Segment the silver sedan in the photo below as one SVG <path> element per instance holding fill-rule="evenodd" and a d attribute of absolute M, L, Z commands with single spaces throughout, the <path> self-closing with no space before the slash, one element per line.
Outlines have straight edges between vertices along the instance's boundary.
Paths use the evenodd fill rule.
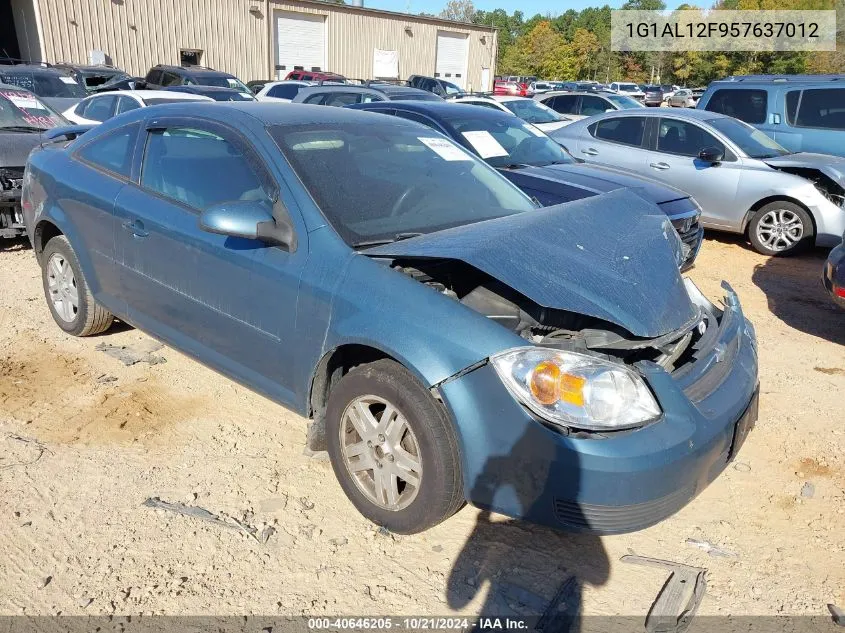
<path fill-rule="evenodd" d="M 760 131 L 732 117 L 702 110 L 665 108 L 658 110 L 639 109 L 602 114 L 575 122 L 549 134 L 573 155 L 587 162 L 619 168 L 662 181 L 692 195 L 702 208 L 702 224 L 708 228 L 747 235 L 755 249 L 764 254 L 791 254 L 811 245 L 836 246 L 845 230 L 845 158 L 809 153 L 791 153 Z"/>

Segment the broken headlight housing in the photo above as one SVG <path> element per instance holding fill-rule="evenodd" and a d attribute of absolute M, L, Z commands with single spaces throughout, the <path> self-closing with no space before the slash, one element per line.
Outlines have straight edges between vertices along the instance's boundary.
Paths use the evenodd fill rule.
<path fill-rule="evenodd" d="M 643 380 L 638 374 L 623 365 L 584 354 L 539 347 L 520 347 L 491 356 L 491 361 L 500 378 L 513 396 L 538 416 L 559 426 L 598 431 L 619 430 L 641 426 L 659 417 L 662 411 Z"/>

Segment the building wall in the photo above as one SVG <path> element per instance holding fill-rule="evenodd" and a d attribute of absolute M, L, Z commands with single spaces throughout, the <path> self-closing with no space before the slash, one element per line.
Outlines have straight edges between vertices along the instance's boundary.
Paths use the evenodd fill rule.
<path fill-rule="evenodd" d="M 272 17 L 275 10 L 300 11 L 327 15 L 327 69 L 352 77 L 372 78 L 373 48 L 399 51 L 401 78 L 414 74 L 434 75 L 437 30 L 467 33 L 469 37 L 469 54 L 466 85 L 480 91 L 482 67 L 495 68 L 496 30 L 411 16 L 308 1 L 284 0 L 13 0 L 17 3 L 36 5 L 40 13 L 43 53 L 46 60 L 88 63 L 90 50 L 103 50 L 111 63 L 135 75 L 143 75 L 156 63 L 179 64 L 179 48 L 204 50 L 201 64 L 235 74 L 245 81 L 275 77 L 275 25 Z"/>
<path fill-rule="evenodd" d="M 38 22 L 34 5 L 32 0 L 11 0 L 11 10 L 13 17 L 14 29 L 17 35 L 20 58 L 35 61 L 42 61 L 42 51 L 39 44 Z"/>

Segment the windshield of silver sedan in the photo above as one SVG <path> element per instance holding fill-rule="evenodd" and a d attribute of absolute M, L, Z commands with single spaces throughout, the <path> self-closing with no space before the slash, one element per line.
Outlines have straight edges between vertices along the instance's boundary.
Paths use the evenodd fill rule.
<path fill-rule="evenodd" d="M 751 158 L 763 159 L 790 154 L 791 152 L 759 130 L 737 119 L 727 117 L 709 119 L 707 123 L 727 137 Z"/>
<path fill-rule="evenodd" d="M 535 124 L 552 123 L 567 120 L 551 108 L 535 100 L 527 98 L 520 98 L 501 102 L 505 107 L 518 117 L 529 123 Z"/>
<path fill-rule="evenodd" d="M 338 122 L 326 124 L 271 126 L 270 132 L 281 151 L 329 223 L 346 242 L 354 247 L 362 247 L 532 210 L 536 207 L 528 197 L 484 162 L 437 133 L 402 124 L 363 125 L 359 123 Z"/>

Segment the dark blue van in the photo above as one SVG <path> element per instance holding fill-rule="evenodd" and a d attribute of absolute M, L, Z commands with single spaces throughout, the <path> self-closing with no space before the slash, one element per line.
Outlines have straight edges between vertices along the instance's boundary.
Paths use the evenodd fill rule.
<path fill-rule="evenodd" d="M 764 75 L 736 76 L 711 83 L 699 101 L 697 108 L 729 115 L 753 125 L 793 152 L 814 152 L 845 156 L 845 74 L 833 75 Z"/>

